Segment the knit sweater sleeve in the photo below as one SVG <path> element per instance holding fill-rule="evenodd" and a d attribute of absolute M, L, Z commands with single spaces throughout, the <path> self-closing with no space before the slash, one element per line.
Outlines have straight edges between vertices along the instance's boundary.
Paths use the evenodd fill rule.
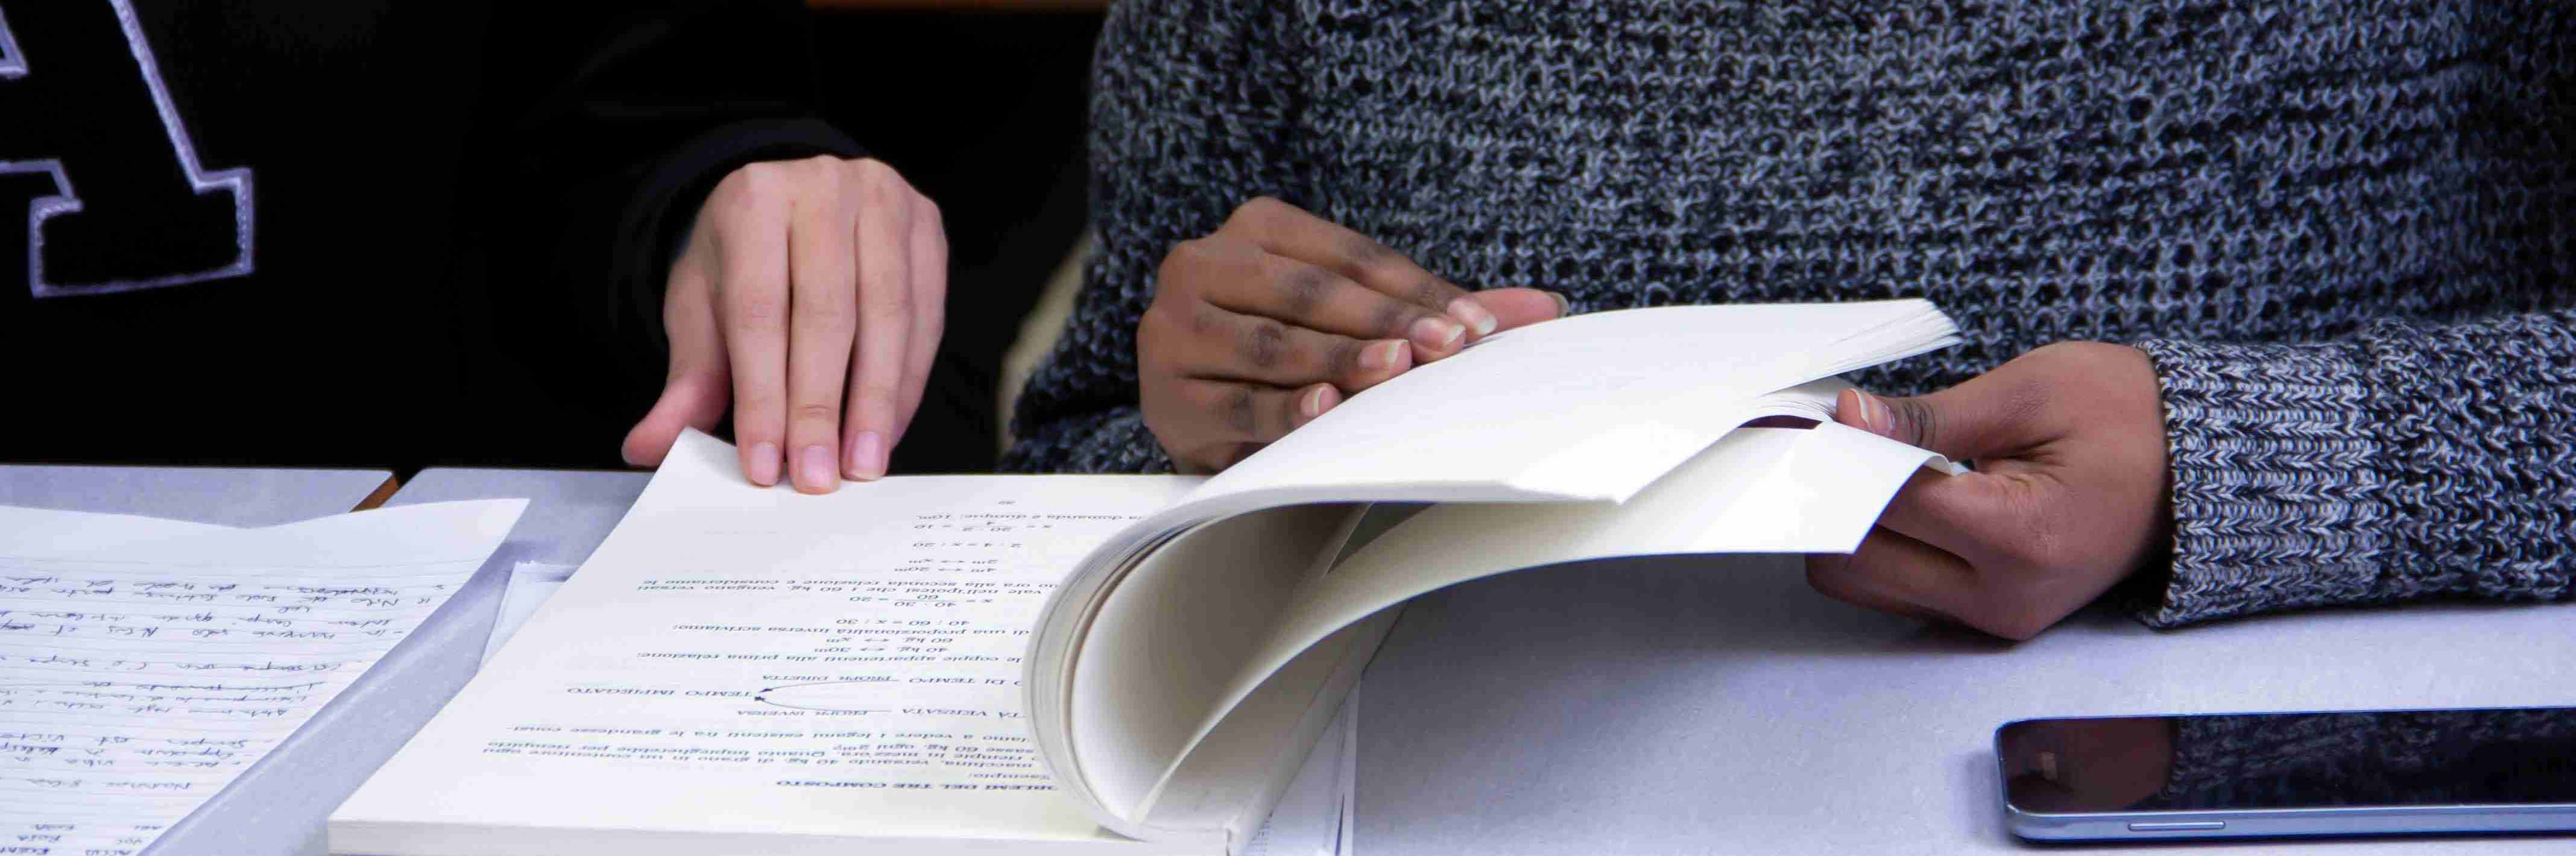
<path fill-rule="evenodd" d="M 1178 0 L 1114 5 L 1096 52 L 1092 115 L 1092 215 L 1099 242 L 1066 330 L 1025 387 L 1013 418 L 1014 443 L 1003 459 L 1003 469 L 1030 471 L 1162 471 L 1172 466 L 1143 421 L 1138 405 L 1135 330 L 1152 294 L 1159 262 L 1174 244 L 1213 232 L 1236 206 L 1259 195 L 1288 196 L 1293 166 L 1282 153 L 1294 104 L 1289 29 L 1255 0 Z"/>
<path fill-rule="evenodd" d="M 2576 313 L 2563 309 L 2447 324 L 2385 320 L 2341 340 L 2312 344 L 2218 344 L 2159 339 L 2139 343 L 2155 363 L 2165 405 L 2175 532 L 2170 580 L 2141 617 L 2156 627 L 2310 606 L 2383 603 L 2442 597 L 2535 601 L 2567 599 L 2576 565 L 2576 406 Z"/>

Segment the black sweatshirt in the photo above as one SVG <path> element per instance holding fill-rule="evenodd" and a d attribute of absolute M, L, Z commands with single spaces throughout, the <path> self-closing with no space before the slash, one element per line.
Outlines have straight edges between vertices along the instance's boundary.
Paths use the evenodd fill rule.
<path fill-rule="evenodd" d="M 532 3 L 347 0 L 206 4 L 150 0 L 0 0 L 0 325 L 0 459 L 401 466 L 482 461 L 612 466 L 623 429 L 651 403 L 664 374 L 659 298 L 667 266 L 706 192 L 727 172 L 750 161 L 860 152 L 852 141 L 816 117 L 812 47 L 804 10 L 794 2 Z"/>

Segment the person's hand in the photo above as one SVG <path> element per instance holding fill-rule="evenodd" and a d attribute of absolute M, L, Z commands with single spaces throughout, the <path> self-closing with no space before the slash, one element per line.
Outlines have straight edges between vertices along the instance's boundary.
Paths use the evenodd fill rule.
<path fill-rule="evenodd" d="M 1959 623 L 1999 636 L 2026 640 L 2096 598 L 2136 568 L 2171 531 L 2160 387 L 2145 353 L 2122 345 L 2069 342 L 2042 347 L 1953 388 L 1914 398 L 1883 398 L 1848 389 L 1839 400 L 1836 421 L 1963 460 L 1974 460 L 1975 472 L 1956 475 L 1920 473 L 1897 495 L 1854 555 L 1810 555 L 1806 569 L 1812 587 L 1829 596 L 1868 608 Z"/>
<path fill-rule="evenodd" d="M 947 244 L 938 208 L 880 160 L 824 157 L 746 165 L 723 178 L 705 201 L 667 283 L 663 315 L 671 350 L 667 384 L 657 404 L 632 428 L 623 445 L 624 460 L 640 466 L 658 465 L 685 426 L 709 431 L 731 407 L 740 463 L 748 480 L 767 487 L 786 475 L 802 493 L 830 493 L 842 479 L 877 479 L 916 410 L 941 336 L 947 273 Z"/>
<path fill-rule="evenodd" d="M 1183 473 L 1223 469 L 1357 393 L 1420 364 L 1455 354 L 1475 337 L 1563 315 L 1564 298 L 1531 288 L 1507 288 L 1472 293 L 1427 272 L 1407 258 L 1360 234 L 1266 196 L 1241 205 L 1214 234 L 1176 244 L 1160 265 L 1154 299 L 1141 319 L 1137 335 L 1140 394 L 1144 421 Z"/>

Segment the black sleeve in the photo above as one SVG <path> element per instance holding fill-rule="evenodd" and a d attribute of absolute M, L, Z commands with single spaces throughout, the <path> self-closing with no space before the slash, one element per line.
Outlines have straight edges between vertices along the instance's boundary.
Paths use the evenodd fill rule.
<path fill-rule="evenodd" d="M 630 419 L 641 415 L 661 386 L 666 362 L 660 303 L 668 269 L 703 199 L 726 174 L 747 163 L 820 155 L 860 156 L 860 147 L 817 115 L 817 85 L 810 19 L 795 0 L 669 0 L 650 2 L 571 1 L 507 5 L 492 16 L 476 192 L 461 204 L 487 252 L 487 306 L 504 346 L 526 368 L 549 375 L 549 387 Z"/>

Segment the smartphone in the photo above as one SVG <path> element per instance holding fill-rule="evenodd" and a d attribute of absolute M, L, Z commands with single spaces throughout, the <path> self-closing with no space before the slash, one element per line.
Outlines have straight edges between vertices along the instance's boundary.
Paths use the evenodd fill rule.
<path fill-rule="evenodd" d="M 2009 830 L 2019 837 L 2037 840 L 2116 840 L 2247 837 L 2576 831 L 2576 707 L 2555 707 L 2025 719 L 2004 724 L 1994 734 Z"/>

